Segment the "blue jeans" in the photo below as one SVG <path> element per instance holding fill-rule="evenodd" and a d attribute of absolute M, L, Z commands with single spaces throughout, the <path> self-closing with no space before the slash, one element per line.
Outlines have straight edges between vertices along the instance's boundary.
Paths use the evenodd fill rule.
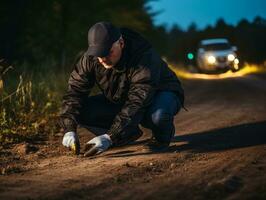
<path fill-rule="evenodd" d="M 174 134 L 175 129 L 173 124 L 174 116 L 178 113 L 181 108 L 181 103 L 177 95 L 170 91 L 158 91 L 154 96 L 151 104 L 146 110 L 143 115 L 138 118 L 134 128 L 138 130 L 138 125 L 140 124 L 144 127 L 152 130 L 152 133 L 156 140 L 160 142 L 170 142 Z M 98 127 L 102 128 L 109 129 L 112 124 L 113 120 L 117 114 L 121 109 L 123 105 L 121 104 L 115 104 L 109 101 L 105 96 L 101 94 L 102 95 L 90 96 L 86 102 L 82 110 L 80 117 L 80 123 L 84 125 Z M 133 131 L 132 129 L 128 129 L 128 131 Z"/>

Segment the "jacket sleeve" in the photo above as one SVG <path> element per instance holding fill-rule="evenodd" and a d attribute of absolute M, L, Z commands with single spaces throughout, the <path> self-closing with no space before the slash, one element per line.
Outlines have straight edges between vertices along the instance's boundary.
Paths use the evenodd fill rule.
<path fill-rule="evenodd" d="M 63 97 L 63 103 L 61 111 L 60 110 L 59 124 L 64 131 L 65 132 L 72 131 L 76 131 L 78 118 L 80 114 L 81 109 L 85 99 L 87 98 L 93 86 L 94 86 L 95 81 L 92 64 L 93 64 L 84 54 L 76 63 L 68 81 L 68 89 L 66 93 Z"/>
<path fill-rule="evenodd" d="M 154 94 L 160 78 L 160 68 L 158 65 L 159 60 L 154 60 L 154 55 L 151 53 L 144 56 L 144 57 L 134 69 L 131 75 L 130 80 L 130 85 L 127 99 L 123 106 L 121 110 L 116 116 L 111 127 L 108 132 L 114 144 L 123 138 L 123 134 L 128 128 L 136 126 L 139 124 L 143 116 L 145 109 L 151 102 L 152 98 Z"/>

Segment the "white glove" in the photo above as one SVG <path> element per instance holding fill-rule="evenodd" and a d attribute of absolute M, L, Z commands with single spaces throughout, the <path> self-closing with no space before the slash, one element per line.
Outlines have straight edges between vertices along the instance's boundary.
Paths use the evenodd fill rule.
<path fill-rule="evenodd" d="M 96 154 L 99 154 L 107 150 L 112 144 L 112 142 L 110 136 L 108 134 L 104 134 L 93 138 L 93 139 L 88 142 L 87 143 L 85 147 L 85 151 L 84 156 L 92 156 Z"/>
<path fill-rule="evenodd" d="M 63 138 L 62 144 L 66 147 L 70 148 L 73 152 L 75 154 L 79 154 L 80 148 L 80 146 L 78 136 L 75 132 L 72 131 L 70 132 L 65 133 L 64 137 Z"/>

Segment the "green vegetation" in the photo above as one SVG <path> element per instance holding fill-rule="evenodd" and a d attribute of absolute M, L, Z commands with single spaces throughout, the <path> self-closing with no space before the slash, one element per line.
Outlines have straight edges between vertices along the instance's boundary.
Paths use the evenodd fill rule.
<path fill-rule="evenodd" d="M 8 74 L 2 75 L 3 79 L 1 79 L 2 84 L 0 89 L 0 144 L 3 145 L 11 143 L 39 139 L 45 137 L 59 131 L 56 123 L 56 119 L 60 105 L 60 100 L 65 89 L 64 88 L 66 84 L 66 78 L 65 74 L 43 73 L 42 75 L 39 73 L 34 73 L 30 75 L 16 75 L 11 69 Z"/>

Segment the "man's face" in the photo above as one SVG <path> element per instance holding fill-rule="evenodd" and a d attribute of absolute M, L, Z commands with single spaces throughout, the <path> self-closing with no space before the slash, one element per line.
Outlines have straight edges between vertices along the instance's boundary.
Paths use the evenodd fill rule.
<path fill-rule="evenodd" d="M 124 42 L 122 38 L 119 39 L 119 40 L 114 43 L 113 44 L 108 55 L 105 57 L 98 57 L 99 62 L 107 69 L 109 69 L 116 65 L 120 59 L 122 54 L 122 50 L 124 46 Z"/>

